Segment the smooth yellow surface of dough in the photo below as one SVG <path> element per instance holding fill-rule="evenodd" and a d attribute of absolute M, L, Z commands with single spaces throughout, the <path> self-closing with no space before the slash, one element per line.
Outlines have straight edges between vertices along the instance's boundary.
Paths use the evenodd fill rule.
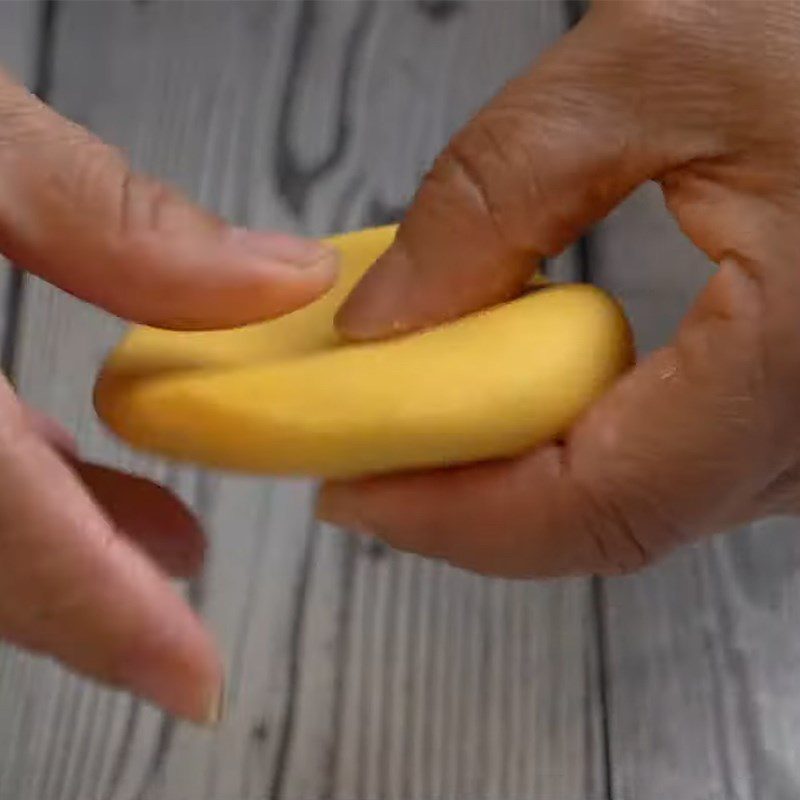
<path fill-rule="evenodd" d="M 355 344 L 340 343 L 333 326 L 333 315 L 353 286 L 393 239 L 395 229 L 387 226 L 329 239 L 342 253 L 342 273 L 334 288 L 321 299 L 280 319 L 228 331 L 179 333 L 136 326 L 106 362 L 95 390 L 96 409 L 111 429 L 133 446 L 184 461 L 235 471 L 340 478 L 405 469 L 441 466 L 515 455 L 558 436 L 631 363 L 632 347 L 628 325 L 617 303 L 596 287 L 574 284 L 538 288 L 523 297 L 430 330 L 382 342 Z"/>

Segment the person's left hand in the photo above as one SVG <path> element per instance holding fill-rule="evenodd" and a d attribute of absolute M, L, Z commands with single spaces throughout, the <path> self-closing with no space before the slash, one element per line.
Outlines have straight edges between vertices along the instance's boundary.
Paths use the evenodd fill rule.
<path fill-rule="evenodd" d="M 6 381 L 0 376 L 0 636 L 20 646 L 50 655 L 93 678 L 126 688 L 194 721 L 212 722 L 219 713 L 223 671 L 215 646 L 197 618 L 167 581 L 165 573 L 183 577 L 197 572 L 203 560 L 204 541 L 196 521 L 176 497 L 149 481 L 79 460 L 70 437 L 59 426 L 22 406 Z M 133 172 L 117 152 L 53 112 L 0 72 L 0 252 L 57 286 L 124 318 L 156 326 L 187 329 L 226 327 L 275 316 L 309 302 L 328 288 L 335 278 L 335 253 L 318 243 L 282 235 L 236 229 L 197 208 L 170 189 Z"/>

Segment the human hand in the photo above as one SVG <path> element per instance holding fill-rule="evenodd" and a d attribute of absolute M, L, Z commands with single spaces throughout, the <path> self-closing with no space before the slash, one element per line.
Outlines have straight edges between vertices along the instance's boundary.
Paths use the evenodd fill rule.
<path fill-rule="evenodd" d="M 94 678 L 129 689 L 188 719 L 210 723 L 218 713 L 222 682 L 221 662 L 210 638 L 161 570 L 183 577 L 199 570 L 205 543 L 195 520 L 174 496 L 146 480 L 80 461 L 68 436 L 59 427 L 22 406 L 5 380 L 0 381 L 0 636 L 20 646 L 48 654 Z M 0 73 L 0 251 L 18 264 L 80 298 L 126 318 L 151 325 L 187 329 L 232 326 L 280 314 L 309 302 L 330 285 L 335 275 L 335 254 L 316 243 L 285 236 L 233 229 L 157 183 L 130 172 L 122 157 L 79 127 L 67 122 Z"/>
<path fill-rule="evenodd" d="M 455 137 L 422 184 L 393 245 L 345 304 L 338 321 L 343 333 L 353 339 L 377 338 L 430 325 L 512 297 L 522 289 L 539 257 L 555 255 L 647 179 L 660 181 L 668 205 L 685 234 L 720 266 L 670 343 L 642 361 L 589 410 L 561 441 L 516 459 L 422 474 L 390 476 L 324 487 L 319 514 L 333 522 L 379 536 L 396 547 L 443 559 L 480 572 L 517 576 L 612 573 L 638 568 L 676 545 L 765 515 L 798 513 L 800 499 L 800 4 L 789 0 L 767 3 L 685 0 L 601 2 L 531 72 L 514 81 Z"/>

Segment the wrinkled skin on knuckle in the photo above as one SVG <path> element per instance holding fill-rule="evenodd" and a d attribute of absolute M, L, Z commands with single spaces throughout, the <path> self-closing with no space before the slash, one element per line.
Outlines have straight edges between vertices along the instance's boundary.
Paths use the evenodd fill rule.
<path fill-rule="evenodd" d="M 493 484 L 492 491 L 482 491 L 480 509 L 455 524 L 439 529 L 441 556 L 455 565 L 481 573 L 516 579 L 549 578 L 595 574 L 620 574 L 640 569 L 655 556 L 636 539 L 637 531 L 623 506 L 615 506 L 612 495 L 591 494 L 567 468 L 559 474 L 542 474 L 542 454 L 535 454 L 532 460 L 522 459 Z"/>
<path fill-rule="evenodd" d="M 523 288 L 535 266 L 531 253 L 508 243 L 504 217 L 492 205 L 499 176 L 485 172 L 482 164 L 475 164 L 468 145 L 467 152 L 460 149 L 460 143 L 470 138 L 466 132 L 438 157 L 422 183 L 398 233 L 411 265 L 426 276 L 425 291 L 427 298 L 458 297 L 461 308 L 476 308 L 513 297 Z M 420 305 L 426 305 L 425 297 L 418 297 Z M 455 270 L 459 276 L 457 282 L 451 279 Z"/>
<path fill-rule="evenodd" d="M 619 193 L 619 184 L 634 183 L 633 169 L 627 179 L 624 165 L 638 163 L 641 151 L 635 126 L 622 123 L 606 105 L 602 105 L 589 86 L 565 86 L 562 91 L 540 91 L 523 81 L 509 87 L 492 105 L 480 113 L 451 143 L 434 170 L 433 177 L 458 174 L 459 182 L 477 213 L 490 220 L 496 236 L 508 249 L 548 256 L 556 255 L 586 227 L 609 211 Z M 608 135 L 596 137 L 595 130 L 604 128 Z"/>
<path fill-rule="evenodd" d="M 707 25 L 709 21 L 715 19 L 721 10 L 718 3 L 705 0 L 610 0 L 600 0 L 592 4 L 593 11 L 618 15 L 630 20 L 632 24 L 654 31 L 661 30 L 672 35 L 688 34 L 699 26 Z"/>
<path fill-rule="evenodd" d="M 428 214 L 434 214 L 446 227 L 448 219 L 475 222 L 469 226 L 473 236 L 481 236 L 492 242 L 491 250 L 495 251 L 508 244 L 504 207 L 508 193 L 519 198 L 520 183 L 516 178 L 509 180 L 501 149 L 497 145 L 490 128 L 484 126 L 481 118 L 476 118 L 465 130 L 456 135 L 436 159 L 421 186 L 418 196 L 419 205 L 424 206 Z"/>
<path fill-rule="evenodd" d="M 621 575 L 638 571 L 649 565 L 679 542 L 669 510 L 658 491 L 649 480 L 646 472 L 634 467 L 636 458 L 629 458 L 626 465 L 621 465 L 619 453 L 609 455 L 616 461 L 614 470 L 598 471 L 593 465 L 588 473 L 584 474 L 581 456 L 577 454 L 568 472 L 570 484 L 568 518 L 572 520 L 573 534 L 586 554 L 584 561 L 584 572 L 599 575 Z"/>
<path fill-rule="evenodd" d="M 179 232 L 185 227 L 187 214 L 191 216 L 192 223 L 196 220 L 198 212 L 194 209 L 189 209 L 182 195 L 170 186 L 148 176 L 132 172 L 124 161 L 120 160 L 117 167 L 115 180 L 116 184 L 118 232 L 119 237 L 126 247 L 145 247 L 164 241 L 164 236 Z"/>
<path fill-rule="evenodd" d="M 621 0 L 620 2 L 596 2 L 586 21 L 596 40 L 605 39 L 605 49 L 618 53 L 617 61 L 636 69 L 637 81 L 630 80 L 630 70 L 610 71 L 605 77 L 637 112 L 647 128 L 647 140 L 655 142 L 668 155 L 671 166 L 697 158 L 738 156 L 745 152 L 766 154 L 796 140 L 800 123 L 800 97 L 796 90 L 800 73 L 800 5 L 792 2 L 757 3 L 722 0 Z"/>
<path fill-rule="evenodd" d="M 491 114 L 484 112 L 473 120 L 470 126 L 453 139 L 440 158 L 438 167 L 441 172 L 455 178 L 481 216 L 490 223 L 498 239 L 511 249 L 526 249 L 527 242 L 516 241 L 513 222 L 519 206 L 523 204 L 525 191 L 525 179 L 522 174 L 526 156 L 524 152 L 515 147 L 513 136 L 508 134 L 515 123 L 511 120 L 507 129 L 501 119 L 494 119 Z"/>
<path fill-rule="evenodd" d="M 65 205 L 70 201 L 85 214 L 93 214 L 107 222 L 109 215 L 115 216 L 115 209 L 107 207 L 107 187 L 116 183 L 117 177 L 125 168 L 125 161 L 120 152 L 113 147 L 88 135 L 71 147 L 69 152 L 64 152 L 58 167 L 58 178 Z"/>

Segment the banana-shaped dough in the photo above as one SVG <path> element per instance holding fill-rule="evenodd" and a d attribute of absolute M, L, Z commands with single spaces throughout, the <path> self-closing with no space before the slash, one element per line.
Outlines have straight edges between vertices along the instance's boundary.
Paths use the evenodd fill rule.
<path fill-rule="evenodd" d="M 556 285 L 535 289 L 525 296 L 427 331 L 377 343 L 349 344 L 339 342 L 333 327 L 334 314 L 353 286 L 393 239 L 394 226 L 338 236 L 329 241 L 342 253 L 341 275 L 334 288 L 319 301 L 276 320 L 222 332 L 172 332 L 136 326 L 110 357 L 100 375 L 94 396 L 99 414 L 112 430 L 136 447 L 184 461 L 239 471 L 338 478 L 414 468 L 442 466 L 515 455 L 561 435 L 584 409 L 632 362 L 632 342 L 628 324 L 618 304 L 598 288 L 581 284 Z"/>

